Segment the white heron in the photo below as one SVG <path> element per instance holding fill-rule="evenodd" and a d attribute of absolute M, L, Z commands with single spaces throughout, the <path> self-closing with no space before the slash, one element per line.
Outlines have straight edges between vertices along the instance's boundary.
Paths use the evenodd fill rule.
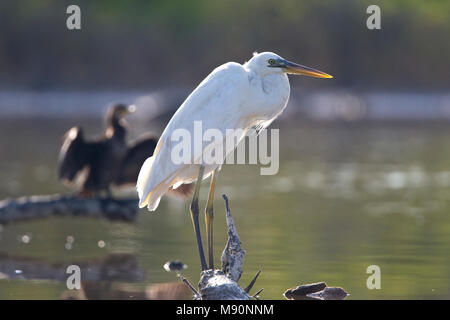
<path fill-rule="evenodd" d="M 209 268 L 214 269 L 212 240 L 213 202 L 215 183 L 215 173 L 220 168 L 221 163 L 209 164 L 202 162 L 201 158 L 206 148 L 194 153 L 193 160 L 201 160 L 190 163 L 174 163 L 171 158 L 174 144 L 170 138 L 176 129 L 182 128 L 192 133 L 194 132 L 194 121 L 201 121 L 203 130 L 218 129 L 226 137 L 226 129 L 243 130 L 243 134 L 239 139 L 243 138 L 249 129 L 254 127 L 265 128 L 285 109 L 290 95 L 290 86 L 287 74 L 303 75 L 321 78 L 332 78 L 332 76 L 321 71 L 288 61 L 273 52 L 254 53 L 250 60 L 243 64 L 232 62 L 225 63 L 212 71 L 187 98 L 170 120 L 160 138 L 152 156 L 145 161 L 140 171 L 137 182 L 137 189 L 139 197 L 139 208 L 147 206 L 150 211 L 154 211 L 158 206 L 160 199 L 170 187 L 176 188 L 180 185 L 197 181 L 190 209 L 200 256 L 202 271 L 208 268 L 203 250 L 198 218 L 199 214 L 198 198 L 201 180 L 205 179 L 211 175 L 210 189 L 205 211 L 206 228 L 209 260 Z M 227 154 L 223 154 L 224 160 Z"/>

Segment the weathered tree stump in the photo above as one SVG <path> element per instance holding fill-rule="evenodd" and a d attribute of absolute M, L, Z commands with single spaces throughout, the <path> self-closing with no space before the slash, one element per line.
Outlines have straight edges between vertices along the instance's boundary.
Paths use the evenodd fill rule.
<path fill-rule="evenodd" d="M 208 300 L 249 300 L 253 298 L 257 299 L 261 290 L 252 296 L 249 293 L 256 281 L 261 271 L 258 271 L 248 286 L 244 290 L 238 283 L 243 271 L 243 267 L 245 252 L 242 248 L 241 244 L 231 213 L 227 197 L 223 195 L 225 201 L 226 211 L 226 218 L 228 229 L 228 240 L 221 257 L 222 265 L 222 270 L 208 270 L 202 271 L 200 280 L 198 286 L 198 290 L 193 287 L 186 278 L 180 276 L 194 294 L 195 299 Z M 285 299 L 294 300 L 340 300 L 344 299 L 349 295 L 342 288 L 336 287 L 327 287 L 326 282 L 320 282 L 296 287 L 288 290 L 284 293 Z"/>
<path fill-rule="evenodd" d="M 257 296 L 250 296 L 249 293 L 259 274 L 260 270 L 249 285 L 244 290 L 238 283 L 243 271 L 243 267 L 245 252 L 241 247 L 241 243 L 232 218 L 227 196 L 223 195 L 226 207 L 226 218 L 228 229 L 228 240 L 221 257 L 222 265 L 222 270 L 208 270 L 202 271 L 197 290 L 191 285 L 187 279 L 181 276 L 182 280 L 187 284 L 194 293 L 195 299 L 208 300 L 249 300 L 252 298 L 257 298 Z"/>

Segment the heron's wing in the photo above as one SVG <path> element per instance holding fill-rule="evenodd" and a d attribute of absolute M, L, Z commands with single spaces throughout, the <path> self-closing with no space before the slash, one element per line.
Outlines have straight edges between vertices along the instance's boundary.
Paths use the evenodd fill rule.
<path fill-rule="evenodd" d="M 152 155 L 157 143 L 157 137 L 152 134 L 148 134 L 137 139 L 136 141 L 132 142 L 119 168 L 115 183 L 120 186 L 123 185 L 131 184 L 135 185 L 138 178 L 139 172 L 145 160 Z M 187 197 L 193 192 L 193 184 L 184 184 L 175 189 L 170 188 L 169 191 L 171 195 L 182 197 Z"/>
<path fill-rule="evenodd" d="M 170 120 L 159 140 L 153 156 L 146 160 L 140 172 L 137 185 L 141 207 L 148 204 L 150 209 L 155 209 L 160 196 L 175 182 L 179 184 L 184 181 L 175 179 L 178 173 L 190 166 L 182 163 L 176 165 L 171 157 L 173 148 L 180 143 L 172 140 L 172 134 L 178 129 L 183 129 L 190 134 L 193 142 L 195 121 L 201 121 L 202 133 L 209 129 L 215 129 L 220 131 L 225 138 L 226 129 L 235 129 L 241 127 L 242 117 L 242 109 L 247 102 L 250 90 L 248 74 L 242 65 L 235 63 L 227 63 L 217 68 L 203 80 L 197 88 L 192 92 Z M 162 183 L 161 195 L 156 194 L 149 204 L 154 189 Z M 197 159 L 202 156 L 204 149 L 193 151 L 192 159 Z"/>
<path fill-rule="evenodd" d="M 63 143 L 59 153 L 58 162 L 58 176 L 61 181 L 68 183 L 74 182 L 76 175 L 84 168 L 87 163 L 87 154 L 89 151 L 86 143 L 83 138 L 83 134 L 81 128 L 77 127 L 72 127 L 63 137 Z"/>

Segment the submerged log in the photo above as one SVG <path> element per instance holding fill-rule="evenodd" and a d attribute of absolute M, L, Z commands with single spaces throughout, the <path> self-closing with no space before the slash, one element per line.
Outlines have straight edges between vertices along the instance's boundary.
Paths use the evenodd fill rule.
<path fill-rule="evenodd" d="M 283 294 L 286 299 L 291 300 L 342 300 L 346 298 L 349 294 L 343 289 L 339 287 L 328 287 L 324 281 L 317 283 L 302 285 L 289 289 Z"/>
<path fill-rule="evenodd" d="M 82 198 L 75 196 L 68 196 L 56 194 L 54 195 L 48 195 L 25 197 L 0 201 L 0 224 L 5 224 L 13 222 L 25 220 L 46 218 L 50 216 L 70 216 L 99 217 L 111 220 L 117 220 L 129 222 L 134 221 L 138 212 L 137 199 L 131 199 L 95 198 Z"/>

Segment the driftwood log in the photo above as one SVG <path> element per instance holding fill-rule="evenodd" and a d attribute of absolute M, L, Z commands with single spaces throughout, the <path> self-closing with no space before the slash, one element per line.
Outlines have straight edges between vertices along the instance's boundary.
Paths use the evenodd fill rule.
<path fill-rule="evenodd" d="M 227 196 L 223 195 L 226 207 L 226 220 L 228 228 L 228 240 L 221 257 L 222 269 L 210 270 L 202 271 L 200 280 L 198 286 L 198 290 L 193 287 L 186 278 L 181 276 L 182 279 L 194 293 L 195 299 L 208 300 L 249 300 L 252 298 L 257 298 L 257 295 L 251 296 L 248 294 L 259 275 L 259 271 L 249 285 L 244 289 L 237 283 L 242 275 L 245 252 L 241 247 L 241 243 L 232 218 Z"/>
<path fill-rule="evenodd" d="M 70 216 L 99 217 L 111 220 L 118 220 L 128 222 L 134 221 L 138 212 L 137 199 L 131 199 L 95 198 L 82 198 L 75 196 L 67 196 L 57 194 L 53 195 L 49 195 L 25 197 L 0 201 L 0 224 L 5 224 L 18 221 L 45 218 L 51 216 Z"/>
<path fill-rule="evenodd" d="M 326 282 L 319 282 L 315 283 L 297 286 L 297 287 L 289 289 L 283 294 L 286 299 L 291 300 L 342 300 L 346 298 L 349 294 L 343 289 L 339 287 L 327 287 Z"/>

